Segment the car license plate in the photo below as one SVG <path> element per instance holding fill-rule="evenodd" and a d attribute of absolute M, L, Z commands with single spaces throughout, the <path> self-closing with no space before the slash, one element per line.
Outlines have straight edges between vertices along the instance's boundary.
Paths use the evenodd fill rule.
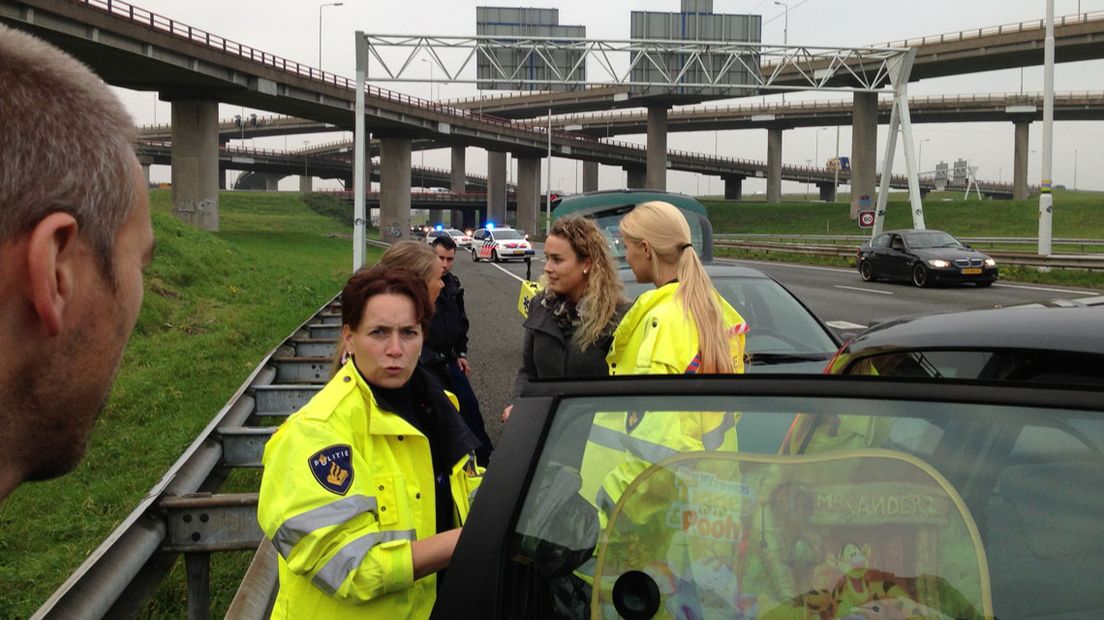
<path fill-rule="evenodd" d="M 964 268 L 961 273 L 965 275 L 978 275 L 982 273 L 982 268 Z"/>

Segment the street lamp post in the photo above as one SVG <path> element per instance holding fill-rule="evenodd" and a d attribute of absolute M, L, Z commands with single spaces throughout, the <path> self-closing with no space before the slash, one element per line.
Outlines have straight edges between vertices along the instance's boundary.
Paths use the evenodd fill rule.
<path fill-rule="evenodd" d="M 924 142 L 929 142 L 932 140 L 930 138 L 926 138 L 919 141 L 918 151 L 917 172 L 918 175 L 923 172 L 922 167 L 922 152 Z"/>
<path fill-rule="evenodd" d="M 789 3 L 781 0 L 774 0 L 772 4 L 782 6 L 784 7 L 784 46 L 788 46 L 788 13 Z M 785 93 L 783 91 L 781 99 L 784 103 L 785 100 Z"/>
<path fill-rule="evenodd" d="M 322 55 L 323 9 L 330 6 L 342 6 L 344 2 L 328 2 L 320 4 L 319 8 L 319 17 L 318 40 L 319 47 L 318 58 L 318 67 L 321 72 L 322 68 Z"/>
<path fill-rule="evenodd" d="M 821 127 L 816 130 L 815 135 L 814 163 L 815 168 L 820 168 L 819 151 L 819 132 L 828 130 L 828 127 Z"/>

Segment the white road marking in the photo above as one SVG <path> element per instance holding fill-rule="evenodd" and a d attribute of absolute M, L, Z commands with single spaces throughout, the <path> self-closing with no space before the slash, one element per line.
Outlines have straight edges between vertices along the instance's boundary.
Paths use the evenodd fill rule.
<path fill-rule="evenodd" d="M 491 266 L 492 266 L 506 274 L 514 278 L 520 282 L 524 282 L 524 278 L 521 277 L 511 272 L 499 265 L 491 262 Z"/>
<path fill-rule="evenodd" d="M 846 268 L 830 267 L 806 265 L 768 261 L 762 261 L 738 259 L 720 258 L 713 261 L 719 263 L 737 264 L 740 263 L 750 263 L 773 266 L 800 269 L 826 271 L 841 273 L 857 273 L 856 269 L 852 268 Z"/>
<path fill-rule="evenodd" d="M 865 329 L 868 326 L 853 323 L 846 321 L 838 320 L 840 321 L 826 321 L 825 324 L 836 329 L 845 330 Z"/>
<path fill-rule="evenodd" d="M 1002 283 L 995 283 L 994 287 L 1000 287 L 1020 289 L 1069 294 L 1086 296 L 1092 294 L 1091 292 L 1084 290 L 1074 290 L 1050 288 L 1045 287 Z"/>
<path fill-rule="evenodd" d="M 893 292 L 862 288 L 839 285 L 833 285 L 834 288 L 844 289 L 858 291 L 862 292 L 879 294 L 886 295 L 896 295 Z"/>

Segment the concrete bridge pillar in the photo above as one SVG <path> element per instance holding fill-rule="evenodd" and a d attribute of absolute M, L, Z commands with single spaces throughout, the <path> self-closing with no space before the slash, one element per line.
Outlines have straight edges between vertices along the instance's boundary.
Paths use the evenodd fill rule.
<path fill-rule="evenodd" d="M 142 156 L 138 158 L 142 169 L 147 188 L 150 184 L 151 167 L 154 161 L 152 157 L 148 156 Z"/>
<path fill-rule="evenodd" d="M 817 185 L 819 192 L 819 197 L 822 202 L 835 202 L 837 198 L 837 186 L 832 182 L 818 182 Z"/>
<path fill-rule="evenodd" d="M 731 175 L 722 177 L 724 182 L 724 200 L 742 200 L 742 183 L 745 177 L 741 175 Z"/>
<path fill-rule="evenodd" d="M 309 193 L 313 191 L 313 177 L 303 175 L 299 175 L 299 193 Z M 267 188 L 267 178 L 266 180 L 266 190 Z"/>
<path fill-rule="evenodd" d="M 599 164 L 593 161 L 586 161 L 582 163 L 582 189 L 584 193 L 598 190 Z"/>
<path fill-rule="evenodd" d="M 517 228 L 523 229 L 530 234 L 537 233 L 540 211 L 540 184 L 541 176 L 540 171 L 541 159 L 532 157 L 518 158 L 517 205 Z"/>
<path fill-rule="evenodd" d="M 507 152 L 488 151 L 487 192 L 487 208 L 483 223 L 490 221 L 498 225 L 504 224 L 506 220 Z"/>
<path fill-rule="evenodd" d="M 410 238 L 411 146 L 413 141 L 409 138 L 381 138 L 380 175 L 380 238 L 387 241 L 406 239 Z"/>
<path fill-rule="evenodd" d="M 219 220 L 218 176 L 219 172 L 218 127 L 218 103 L 214 101 L 190 100 L 177 100 L 172 102 L 172 212 L 175 217 L 202 230 L 217 231 Z"/>
<path fill-rule="evenodd" d="M 866 195 L 869 199 L 869 205 L 876 205 L 877 134 L 878 130 L 877 109 L 877 93 L 854 92 L 853 97 L 852 142 L 850 183 L 851 187 L 851 204 L 850 213 L 851 219 L 856 219 L 859 208 L 859 201 Z"/>
<path fill-rule="evenodd" d="M 781 203 L 782 157 L 782 137 L 783 129 L 779 127 L 768 128 L 766 198 L 766 203 Z"/>
<path fill-rule="evenodd" d="M 1015 121 L 1013 188 L 1013 200 L 1026 200 L 1028 196 L 1029 127 L 1030 121 Z"/>
<path fill-rule="evenodd" d="M 640 189 L 647 188 L 647 177 L 645 168 L 635 167 L 629 167 L 627 166 L 623 168 L 627 174 L 627 178 L 626 185 L 628 189 Z"/>
<path fill-rule="evenodd" d="M 466 148 L 463 146 L 453 146 L 451 149 L 451 167 L 450 188 L 453 193 L 466 193 Z M 460 210 L 453 210 L 451 213 L 451 227 L 463 230 L 472 224 L 465 224 L 465 212 Z"/>
<path fill-rule="evenodd" d="M 266 191 L 279 191 L 279 182 L 281 178 L 279 175 L 267 174 L 264 178 Z"/>
<path fill-rule="evenodd" d="M 645 188 L 666 191 L 667 160 L 667 106 L 653 106 L 647 108 L 647 160 Z"/>

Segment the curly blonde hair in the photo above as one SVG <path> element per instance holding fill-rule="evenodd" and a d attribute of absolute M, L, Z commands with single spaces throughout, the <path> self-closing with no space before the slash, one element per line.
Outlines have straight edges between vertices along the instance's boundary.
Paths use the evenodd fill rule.
<path fill-rule="evenodd" d="M 624 303 L 624 287 L 616 272 L 614 262 L 605 237 L 593 221 L 579 216 L 567 216 L 554 221 L 549 233 L 568 242 L 580 262 L 590 260 L 591 264 L 584 293 L 579 301 L 581 326 L 575 332 L 574 339 L 581 349 L 585 350 L 613 328 L 619 305 Z"/>

